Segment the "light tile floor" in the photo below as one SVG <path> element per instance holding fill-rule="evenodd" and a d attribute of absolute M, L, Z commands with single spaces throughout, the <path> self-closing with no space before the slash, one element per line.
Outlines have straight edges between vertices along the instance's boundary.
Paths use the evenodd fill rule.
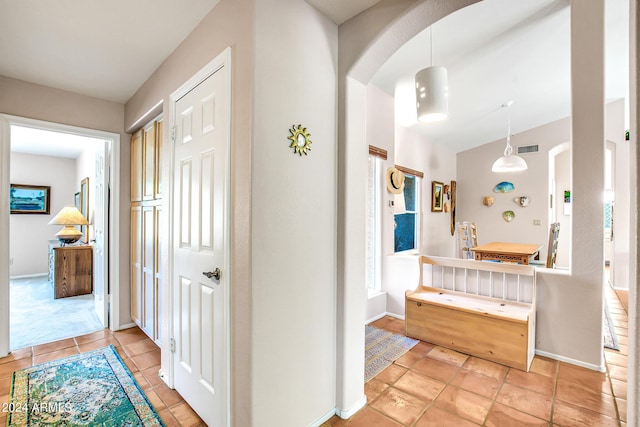
<path fill-rule="evenodd" d="M 607 372 L 601 373 L 536 356 L 529 373 L 514 369 L 422 342 L 365 385 L 368 405 L 347 421 L 334 416 L 323 427 L 375 427 L 479 426 L 591 426 L 595 427 L 626 426 L 626 401 L 628 334 L 628 309 L 620 301 L 614 292 L 607 287 L 606 294 L 612 319 L 620 346 L 620 351 L 605 350 Z M 133 328 L 113 333 L 107 330 L 14 351 L 9 356 L 0 359 L 0 404 L 9 400 L 11 372 L 22 368 L 113 344 L 167 425 L 196 427 L 205 425 L 176 391 L 170 389 L 159 379 L 160 350 L 139 328 Z M 389 316 L 374 322 L 375 326 L 400 334 L 404 332 L 404 322 Z M 6 413 L 0 413 L 0 426 L 6 422 Z"/>
<path fill-rule="evenodd" d="M 101 330 L 97 332 L 13 351 L 9 356 L 0 359 L 0 405 L 9 401 L 11 375 L 13 371 L 22 369 L 40 363 L 104 347 L 113 344 L 121 357 L 152 403 L 167 426 L 181 426 L 196 427 L 206 425 L 195 413 L 176 391 L 169 388 L 162 382 L 158 375 L 158 371 L 160 367 L 160 348 L 138 328 L 131 328 L 126 330 L 115 332 L 107 330 Z M 7 414 L 0 411 L 0 425 L 5 425 Z"/>
<path fill-rule="evenodd" d="M 368 405 L 347 421 L 334 416 L 322 427 L 402 427 L 444 427 L 491 426 L 502 427 L 543 426 L 569 426 L 592 427 L 626 426 L 627 357 L 628 353 L 628 309 L 622 305 L 615 292 L 607 286 L 606 295 L 609 309 L 620 346 L 620 351 L 605 350 L 607 372 L 601 373 L 543 357 L 535 356 L 529 373 L 473 357 L 424 342 L 420 343 L 364 386 Z M 377 327 L 404 335 L 404 322 L 389 316 L 372 323 Z"/>

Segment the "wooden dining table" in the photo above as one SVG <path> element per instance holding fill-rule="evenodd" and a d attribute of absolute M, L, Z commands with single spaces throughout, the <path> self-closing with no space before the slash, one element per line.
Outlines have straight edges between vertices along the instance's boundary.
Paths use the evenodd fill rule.
<path fill-rule="evenodd" d="M 486 260 L 506 262 L 511 262 L 523 264 L 529 264 L 530 260 L 536 257 L 542 245 L 536 244 L 501 242 L 492 242 L 487 244 L 479 246 L 469 249 L 475 253 L 475 260 L 481 261 Z"/>

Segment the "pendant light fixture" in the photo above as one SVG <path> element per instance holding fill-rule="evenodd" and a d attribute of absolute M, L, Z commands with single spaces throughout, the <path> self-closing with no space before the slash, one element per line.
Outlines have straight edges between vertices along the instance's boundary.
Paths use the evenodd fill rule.
<path fill-rule="evenodd" d="M 420 122 L 428 123 L 443 120 L 448 117 L 448 84 L 447 69 L 443 66 L 433 66 L 432 26 L 430 26 L 430 67 L 420 70 L 415 76 L 417 117 Z"/>
<path fill-rule="evenodd" d="M 506 144 L 503 156 L 498 159 L 493 163 L 492 170 L 494 172 L 515 172 L 527 170 L 528 166 L 523 158 L 513 153 L 513 149 L 510 143 L 511 132 L 510 125 L 510 108 L 514 101 L 510 101 L 502 105 L 503 108 L 507 108 L 508 116 L 508 122 Z"/>

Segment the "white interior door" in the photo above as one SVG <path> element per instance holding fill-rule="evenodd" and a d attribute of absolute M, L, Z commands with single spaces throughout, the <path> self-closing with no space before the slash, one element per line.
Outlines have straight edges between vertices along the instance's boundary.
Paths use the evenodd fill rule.
<path fill-rule="evenodd" d="M 227 426 L 228 354 L 228 248 L 228 233 L 229 119 L 229 83 L 228 66 L 224 65 L 176 101 L 174 112 L 175 133 L 173 171 L 173 267 L 172 280 L 173 302 L 173 338 L 175 342 L 175 354 L 173 358 L 174 387 L 210 427 Z"/>
<path fill-rule="evenodd" d="M 105 245 L 105 228 L 107 223 L 105 213 L 108 207 L 108 183 L 107 185 L 108 174 L 106 170 L 108 149 L 106 140 L 101 145 L 97 147 L 95 159 L 95 169 L 94 210 L 94 259 L 93 284 L 96 313 L 103 326 L 108 327 L 109 320 L 108 315 L 109 302 L 107 252 Z"/>

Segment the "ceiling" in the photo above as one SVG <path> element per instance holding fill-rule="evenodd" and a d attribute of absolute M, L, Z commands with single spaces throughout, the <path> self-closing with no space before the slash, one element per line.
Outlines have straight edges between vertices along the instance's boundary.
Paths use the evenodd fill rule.
<path fill-rule="evenodd" d="M 0 75 L 18 79 L 121 103 L 125 103 L 220 0 L 189 0 L 187 7 L 182 1 L 168 0 L 50 0 L 0 0 Z"/>
<path fill-rule="evenodd" d="M 446 146 L 455 153 L 506 137 L 507 131 L 507 109 L 500 107 L 511 100 L 511 133 L 515 134 L 571 115 L 570 44 L 570 8 L 568 0 L 484 0 L 456 12 L 435 23 L 400 48 L 377 72 L 370 82 L 395 97 L 396 122 L 424 135 L 432 141 Z M 606 98 L 610 100 L 628 97 L 628 0 L 606 0 Z M 416 122 L 414 78 L 416 72 L 431 65 L 430 49 L 433 45 L 433 65 L 443 65 L 448 69 L 449 118 L 442 122 L 423 124 Z"/>
<path fill-rule="evenodd" d="M 457 152 L 506 137 L 506 114 L 501 105 L 511 100 L 512 133 L 517 133 L 570 115 L 570 79 L 569 0 L 484 0 L 443 18 L 405 44 L 378 71 L 370 82 L 396 98 L 396 121 Z M 174 0 L 51 1 L 31 0 L 0 0 L 0 75 L 122 103 L 126 102 L 219 0 L 190 0 L 188 7 Z M 606 97 L 611 100 L 628 96 L 628 0 L 606 0 L 607 45 L 606 50 Z M 416 123 L 414 110 L 413 77 L 418 70 L 431 65 L 431 55 L 434 65 L 446 65 L 449 75 L 449 118 L 445 121 L 428 125 Z M 375 4 L 380 0 L 306 0 L 339 24 Z M 12 141 L 12 148 L 17 148 L 18 141 Z"/>
<path fill-rule="evenodd" d="M 382 0 L 305 0 L 312 5 L 328 17 L 335 23 L 339 25 L 356 15 L 376 4 Z"/>
<path fill-rule="evenodd" d="M 86 150 L 95 150 L 103 140 L 101 139 L 72 134 L 14 125 L 11 125 L 11 151 L 15 152 L 48 156 L 71 158 L 77 158 Z"/>
<path fill-rule="evenodd" d="M 67 0 L 42 1 L 38 0 L 0 0 L 0 75 L 120 103 L 125 103 L 220 0 L 190 0 L 187 8 L 182 2 L 173 0 L 85 0 L 81 1 Z M 11 149 L 16 152 L 77 158 L 87 144 L 97 140 L 74 135 L 13 126 Z"/>

